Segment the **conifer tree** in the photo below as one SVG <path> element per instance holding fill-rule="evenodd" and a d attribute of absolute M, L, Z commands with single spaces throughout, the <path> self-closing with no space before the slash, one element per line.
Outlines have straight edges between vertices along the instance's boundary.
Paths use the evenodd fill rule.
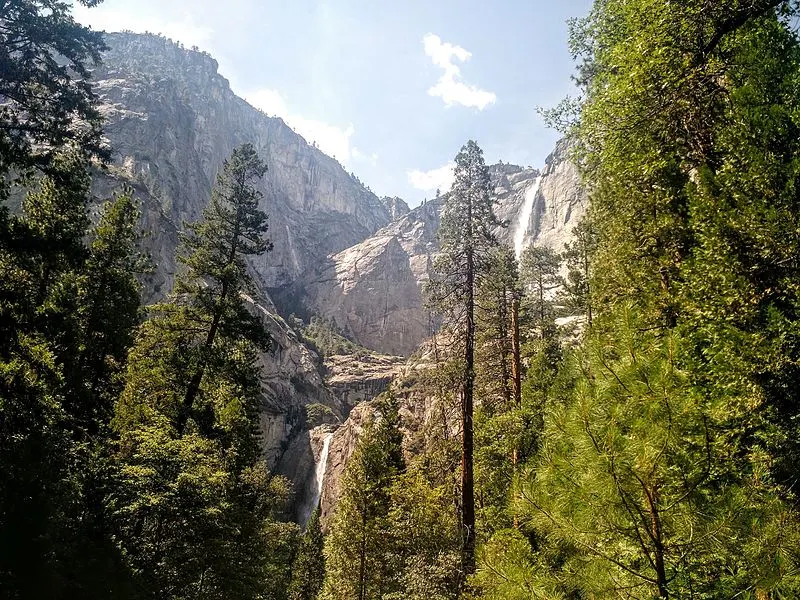
<path fill-rule="evenodd" d="M 591 283 L 592 274 L 591 269 L 592 258 L 597 248 L 596 235 L 589 216 L 585 216 L 572 230 L 573 240 L 566 244 L 563 258 L 567 267 L 567 276 L 563 284 L 563 292 L 562 296 L 568 309 L 573 312 L 586 315 L 588 327 L 592 327 L 593 313 Z"/>
<path fill-rule="evenodd" d="M 528 575 L 542 587 L 553 587 L 565 595 L 577 591 L 588 596 L 679 598 L 692 596 L 732 597 L 770 585 L 792 596 L 800 582 L 793 573 L 798 531 L 796 527 L 783 528 L 794 516 L 781 501 L 774 487 L 761 478 L 766 472 L 762 466 L 750 477 L 742 477 L 742 459 L 729 452 L 729 438 L 725 428 L 732 409 L 728 399 L 711 400 L 695 393 L 687 373 L 677 365 L 683 342 L 678 335 L 666 335 L 643 329 L 634 310 L 624 311 L 602 338 L 591 340 L 580 367 L 588 376 L 579 379 L 574 394 L 564 405 L 549 405 L 541 459 L 530 465 L 533 470 L 525 479 L 516 505 L 524 524 L 546 538 L 553 548 L 575 549 L 550 566 Z"/>
<path fill-rule="evenodd" d="M 4 100 L 0 110 L 0 200 L 4 200 L 8 191 L 6 178 L 29 174 L 34 168 L 51 175 L 70 176 L 69 172 L 51 168 L 53 161 L 65 150 L 72 147 L 85 157 L 108 155 L 101 142 L 101 119 L 95 105 L 96 97 L 88 83 L 89 67 L 99 62 L 100 52 L 106 49 L 102 34 L 74 21 L 71 14 L 72 5 L 54 0 L 9 0 L 3 4 L 0 20 L 3 41 L 0 53 L 0 95 Z M 79 0 L 84 6 L 95 6 L 103 0 Z"/>
<path fill-rule="evenodd" d="M 553 333 L 555 313 L 553 302 L 557 291 L 563 283 L 559 273 L 561 262 L 561 258 L 558 253 L 547 247 L 539 247 L 531 245 L 523 252 L 520 263 L 521 277 L 524 285 L 528 287 L 528 312 L 535 328 L 540 338 L 551 337 Z"/>
<path fill-rule="evenodd" d="M 505 510 L 514 468 L 518 460 L 518 446 L 519 428 L 516 422 L 521 403 L 521 365 L 517 363 L 519 347 L 519 322 L 513 312 L 518 309 L 522 292 L 516 258 L 509 247 L 499 246 L 492 251 L 491 261 L 478 289 L 477 297 L 476 372 L 476 410 L 475 419 L 476 453 L 475 468 L 477 505 L 482 527 L 488 530 L 505 525 L 507 514 Z"/>
<path fill-rule="evenodd" d="M 199 598 L 236 597 L 243 598 L 282 597 L 288 585 L 290 555 L 285 536 L 294 536 L 293 529 L 276 526 L 289 492 L 283 480 L 270 475 L 259 455 L 257 421 L 261 384 L 256 361 L 259 349 L 264 349 L 269 339 L 260 320 L 249 312 L 241 295 L 252 285 L 246 270 L 246 257 L 265 252 L 271 245 L 263 236 L 267 229 L 266 215 L 256 207 L 260 196 L 253 182 L 265 169 L 250 145 L 243 145 L 225 163 L 203 220 L 191 227 L 192 235 L 186 236 L 179 260 L 188 268 L 177 283 L 174 298 L 154 308 L 152 317 L 141 326 L 129 360 L 125 387 L 115 410 L 114 425 L 120 436 L 118 480 L 108 502 L 121 547 L 135 576 L 149 594 L 178 599 L 189 589 Z M 284 555 L 283 564 L 273 562 L 274 554 Z"/>
<path fill-rule="evenodd" d="M 186 276 L 178 280 L 177 293 L 186 295 L 190 300 L 189 316 L 206 322 L 207 333 L 190 368 L 190 377 L 176 426 L 182 431 L 195 403 L 217 334 L 233 337 L 241 336 L 263 348 L 268 346 L 269 341 L 260 322 L 245 309 L 239 294 L 248 290 L 252 284 L 246 272 L 245 257 L 261 255 L 273 247 L 264 235 L 268 228 L 266 214 L 257 207 L 262 194 L 253 185 L 253 181 L 262 177 L 268 168 L 258 157 L 252 145 L 246 144 L 235 149 L 231 156 L 224 164 L 212 194 L 210 205 L 204 212 L 204 219 L 190 226 L 191 234 L 184 238 L 184 253 L 180 260 L 188 269 Z"/>
<path fill-rule="evenodd" d="M 0 418 L 3 422 L 3 445 L 9 452 L 3 486 L 9 494 L 2 502 L 0 530 L 14 552 L 0 557 L 5 589 L 23 596 L 42 594 L 49 585 L 65 596 L 77 593 L 89 597 L 121 592 L 113 581 L 103 587 L 94 584 L 98 577 L 125 577 L 116 570 L 106 530 L 102 526 L 101 473 L 104 469 L 103 448 L 114 390 L 111 382 L 122 369 L 138 309 L 138 288 L 133 270 L 122 274 L 135 254 L 136 217 L 131 198 L 125 198 L 131 209 L 112 232 L 107 217 L 91 232 L 87 212 L 89 182 L 85 162 L 78 153 L 68 152 L 53 158 L 48 175 L 24 199 L 21 215 L 8 217 L 0 251 L 0 305 L 0 361 L 4 374 Z M 122 293 L 127 301 L 112 306 L 113 322 L 84 318 L 104 303 L 104 296 L 87 293 L 91 282 L 105 281 L 104 294 Z M 100 260 L 102 247 L 114 247 L 115 260 Z M 103 361 L 85 361 L 88 352 L 103 352 Z"/>
<path fill-rule="evenodd" d="M 299 547 L 292 564 L 292 575 L 291 582 L 288 592 L 288 600 L 316 600 L 322 587 L 325 575 L 324 539 L 321 528 L 319 507 L 313 513 L 300 540 Z"/>
<path fill-rule="evenodd" d="M 573 49 L 580 58 L 579 77 L 585 100 L 572 133 L 578 141 L 578 157 L 590 193 L 597 246 L 589 265 L 593 325 L 582 360 L 571 365 L 576 387 L 561 407 L 546 414 L 544 450 L 523 479 L 522 509 L 536 540 L 541 532 L 549 545 L 508 554 L 507 571 L 496 563 L 481 574 L 499 573 L 491 587 L 498 590 L 514 579 L 517 593 L 545 590 L 542 595 L 648 597 L 792 597 L 798 594 L 796 543 L 797 419 L 797 335 L 798 293 L 796 228 L 798 132 L 796 83 L 800 65 L 798 39 L 790 24 L 799 10 L 795 3 L 767 1 L 696 4 L 618 0 L 595 4 L 591 14 L 573 27 Z"/>
<path fill-rule="evenodd" d="M 477 292 L 476 301 L 477 357 L 480 370 L 484 371 L 480 378 L 486 387 L 482 392 L 483 401 L 489 403 L 491 395 L 496 398 L 493 403 L 501 402 L 505 407 L 510 406 L 515 396 L 514 340 L 513 319 L 513 303 L 521 295 L 518 268 L 512 249 L 505 246 L 498 246 L 492 250 L 486 273 L 480 282 Z"/>
<path fill-rule="evenodd" d="M 397 591 L 399 566 L 395 562 L 396 551 L 389 526 L 389 514 L 391 506 L 391 489 L 395 479 L 404 470 L 399 423 L 396 400 L 391 394 L 378 402 L 377 413 L 366 425 L 353 454 L 348 462 L 342 482 L 342 489 L 325 544 L 326 574 L 321 598 L 328 600 L 367 600 Z"/>
<path fill-rule="evenodd" d="M 441 252 L 434 265 L 435 276 L 428 288 L 429 302 L 445 317 L 446 325 L 456 338 L 458 347 L 463 357 L 461 391 L 462 460 L 461 471 L 461 524 L 463 540 L 463 571 L 467 574 L 474 572 L 476 535 L 475 526 L 474 463 L 474 428 L 473 424 L 475 368 L 474 364 L 475 326 L 475 299 L 477 288 L 489 262 L 491 249 L 498 244 L 492 231 L 499 223 L 493 212 L 489 184 L 489 175 L 480 147 L 471 139 L 457 155 L 453 187 L 442 208 L 439 236 Z"/>

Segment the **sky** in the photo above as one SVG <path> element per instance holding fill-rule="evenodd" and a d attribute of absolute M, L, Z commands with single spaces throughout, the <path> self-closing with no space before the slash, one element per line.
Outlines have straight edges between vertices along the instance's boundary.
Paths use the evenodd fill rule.
<path fill-rule="evenodd" d="M 567 47 L 567 19 L 586 15 L 592 0 L 405 0 L 398 2 L 365 0 L 106 0 L 94 9 L 75 5 L 75 19 L 98 30 L 117 31 L 122 29 L 160 33 L 189 47 L 195 45 L 215 56 L 233 91 L 270 115 L 279 116 L 304 137 L 341 162 L 378 195 L 400 196 L 413 206 L 450 187 L 454 155 L 467 140 L 474 138 L 483 149 L 487 165 L 501 160 L 525 166 L 542 167 L 560 134 L 547 128 L 537 109 L 551 107 L 575 91 L 572 82 L 573 64 Z"/>

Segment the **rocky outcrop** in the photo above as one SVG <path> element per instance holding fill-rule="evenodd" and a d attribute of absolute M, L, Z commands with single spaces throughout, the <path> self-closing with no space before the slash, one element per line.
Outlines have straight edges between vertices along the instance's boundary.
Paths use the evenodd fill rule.
<path fill-rule="evenodd" d="M 162 219 L 164 228 L 182 228 L 185 221 L 196 220 L 207 202 L 220 165 L 238 144 L 250 142 L 270 169 L 259 185 L 264 195 L 261 207 L 270 216 L 270 235 L 275 247 L 271 253 L 252 261 L 254 276 L 265 289 L 286 285 L 328 256 L 362 241 L 392 219 L 392 210 L 344 170 L 338 162 L 312 146 L 279 119 L 269 117 L 232 93 L 227 80 L 217 72 L 217 62 L 205 53 L 187 50 L 155 35 L 110 34 L 106 37 L 110 49 L 103 57 L 103 64 L 93 72 L 94 88 L 101 99 L 100 112 L 106 117 L 105 133 L 115 153 L 109 173 L 114 179 L 134 182 L 149 200 L 145 206 L 150 226 Z M 168 262 L 156 264 L 168 289 L 174 266 Z M 174 240 L 166 238 L 162 244 L 170 251 Z M 161 230 L 155 229 L 156 240 L 159 244 Z"/>
<path fill-rule="evenodd" d="M 387 196 L 380 199 L 389 212 L 390 212 L 392 221 L 396 220 L 401 217 L 409 213 L 410 209 L 407 203 L 402 198 L 396 197 L 389 197 Z"/>
<path fill-rule="evenodd" d="M 439 224 L 438 203 L 429 203 L 410 212 L 363 242 L 332 256 L 305 281 L 299 281 L 296 297 L 307 306 L 309 311 L 331 318 L 346 335 L 363 346 L 386 354 L 409 355 L 432 330 L 428 315 L 423 309 L 422 287 L 430 271 L 432 258 L 437 249 L 436 234 Z"/>
<path fill-rule="evenodd" d="M 437 234 L 442 199 L 438 199 L 417 207 L 357 245 L 333 255 L 309 277 L 297 281 L 293 296 L 305 305 L 305 311 L 331 318 L 346 335 L 367 348 L 391 354 L 410 355 L 436 326 L 423 302 L 423 286 L 430 276 L 433 260 L 438 251 Z M 575 166 L 567 160 L 567 146 L 562 142 L 549 158 L 543 171 L 506 164 L 493 165 L 490 169 L 497 217 L 508 225 L 497 230 L 498 239 L 511 246 L 546 245 L 560 252 L 570 238 L 572 229 L 584 212 L 586 203 Z"/>
<path fill-rule="evenodd" d="M 360 403 L 371 400 L 386 390 L 389 385 L 403 370 L 406 362 L 404 358 L 396 356 L 373 354 L 367 354 L 361 355 L 334 355 L 325 359 L 327 385 L 345 416 L 349 415 L 350 411 Z"/>

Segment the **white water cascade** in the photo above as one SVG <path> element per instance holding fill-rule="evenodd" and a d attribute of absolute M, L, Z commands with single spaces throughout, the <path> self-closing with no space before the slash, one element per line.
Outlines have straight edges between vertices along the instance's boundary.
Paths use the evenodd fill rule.
<path fill-rule="evenodd" d="M 514 238 L 514 244 L 515 254 L 518 261 L 520 260 L 523 249 L 525 236 L 528 230 L 535 199 L 539 191 L 543 175 L 540 174 L 532 185 L 526 190 L 525 197 L 516 228 Z"/>
<path fill-rule="evenodd" d="M 333 432 L 326 432 L 323 439 L 323 444 L 316 462 L 313 478 L 309 480 L 306 491 L 306 498 L 300 510 L 300 520 L 302 525 L 306 526 L 319 503 L 321 496 L 324 478 L 327 466 L 327 461 Z"/>

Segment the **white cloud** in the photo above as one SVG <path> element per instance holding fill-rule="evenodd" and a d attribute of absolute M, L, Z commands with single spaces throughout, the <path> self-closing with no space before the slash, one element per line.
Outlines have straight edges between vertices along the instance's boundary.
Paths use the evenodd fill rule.
<path fill-rule="evenodd" d="M 160 19 L 135 10 L 126 10 L 121 8 L 102 5 L 90 9 L 78 3 L 73 3 L 73 16 L 75 20 L 96 30 L 110 32 L 128 30 L 140 33 L 148 32 L 159 34 L 188 46 L 198 46 L 208 48 L 208 42 L 212 39 L 213 29 L 209 27 L 198 25 L 190 13 L 186 13 L 177 19 Z"/>
<path fill-rule="evenodd" d="M 262 110 L 269 115 L 280 117 L 291 127 L 310 143 L 315 143 L 324 152 L 336 158 L 344 164 L 353 159 L 371 158 L 351 146 L 351 139 L 355 131 L 352 123 L 344 128 L 321 121 L 304 117 L 293 112 L 283 97 L 278 91 L 270 89 L 263 89 L 244 94 L 244 98 L 252 105 Z"/>
<path fill-rule="evenodd" d="M 373 166 L 377 165 L 378 156 L 375 152 L 370 154 L 363 152 L 357 147 L 352 147 L 352 155 L 354 159 L 371 164 Z"/>
<path fill-rule="evenodd" d="M 496 94 L 465 83 L 462 79 L 460 67 L 453 60 L 465 62 L 473 55 L 462 47 L 442 41 L 437 35 L 429 33 L 422 38 L 426 55 L 430 57 L 434 65 L 442 68 L 444 72 L 436 84 L 428 90 L 428 94 L 435 97 L 440 97 L 448 107 L 457 104 L 482 110 L 496 101 Z"/>
<path fill-rule="evenodd" d="M 438 189 L 443 193 L 449 191 L 454 181 L 454 175 L 455 163 L 451 162 L 438 168 L 427 171 L 413 170 L 408 171 L 408 181 L 414 188 L 425 191 L 434 191 Z"/>

